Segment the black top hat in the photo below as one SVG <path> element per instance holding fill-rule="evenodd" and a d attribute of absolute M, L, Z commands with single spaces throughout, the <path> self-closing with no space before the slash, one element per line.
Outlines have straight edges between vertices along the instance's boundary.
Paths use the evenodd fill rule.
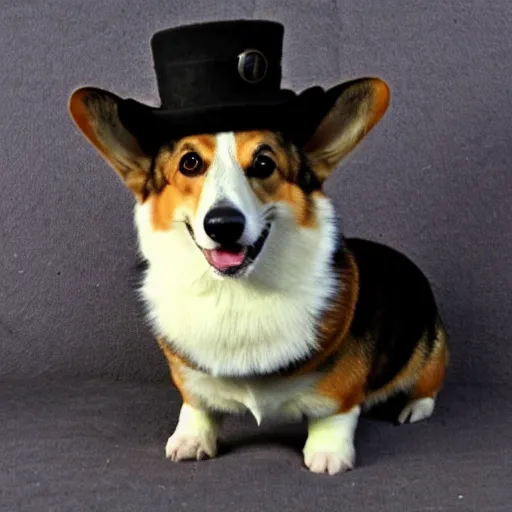
<path fill-rule="evenodd" d="M 132 99 L 123 100 L 119 106 L 120 119 L 130 131 L 142 138 L 159 134 L 169 137 L 180 137 L 193 134 L 258 129 L 280 129 L 299 142 L 305 141 L 320 120 L 323 109 L 318 106 L 327 99 L 322 87 L 314 87 L 306 90 L 299 95 L 290 90 L 281 89 L 281 61 L 284 28 L 281 24 L 269 21 L 239 20 L 189 25 L 157 32 L 152 38 L 151 45 L 161 104 L 159 108 L 144 105 Z"/>

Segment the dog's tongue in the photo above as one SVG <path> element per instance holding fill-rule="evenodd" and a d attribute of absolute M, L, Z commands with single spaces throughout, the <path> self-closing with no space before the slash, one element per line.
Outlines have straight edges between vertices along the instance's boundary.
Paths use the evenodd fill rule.
<path fill-rule="evenodd" d="M 224 249 L 215 249 L 213 250 L 206 250 L 205 253 L 208 260 L 211 265 L 217 269 L 222 271 L 227 269 L 231 267 L 238 266 L 242 264 L 245 256 L 245 253 L 243 249 L 236 251 L 231 251 Z"/>

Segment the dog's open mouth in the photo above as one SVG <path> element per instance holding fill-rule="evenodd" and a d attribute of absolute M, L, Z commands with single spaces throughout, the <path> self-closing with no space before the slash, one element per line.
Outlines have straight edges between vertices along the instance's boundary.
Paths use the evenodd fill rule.
<path fill-rule="evenodd" d="M 222 246 L 215 249 L 203 249 L 198 244 L 198 247 L 203 253 L 209 264 L 218 272 L 223 275 L 235 277 L 242 274 L 245 269 L 258 257 L 268 237 L 271 228 L 271 224 L 267 223 L 255 243 L 249 246 L 244 246 L 239 244 L 235 244 L 231 246 Z M 186 225 L 190 235 L 195 242 L 194 232 L 188 222 Z"/>

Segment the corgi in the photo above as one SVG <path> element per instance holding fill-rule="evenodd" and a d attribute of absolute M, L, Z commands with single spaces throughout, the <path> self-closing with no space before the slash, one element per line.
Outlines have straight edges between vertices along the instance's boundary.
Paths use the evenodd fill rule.
<path fill-rule="evenodd" d="M 97 88 L 83 87 L 72 92 L 68 112 L 81 132 L 111 166 L 135 197 L 134 219 L 141 254 L 147 263 L 140 292 L 150 326 L 170 368 L 170 375 L 183 400 L 176 427 L 165 447 L 166 456 L 173 461 L 214 457 L 223 416 L 250 411 L 258 424 L 273 417 L 296 421 L 307 418 L 308 434 L 303 450 L 304 465 L 313 472 L 333 475 L 355 467 L 354 435 L 362 412 L 401 393 L 409 398 L 396 420 L 401 424 L 430 418 L 450 360 L 446 334 L 428 279 L 406 256 L 382 244 L 343 236 L 333 201 L 322 190 L 327 178 L 385 114 L 391 97 L 388 85 L 379 78 L 364 78 L 347 82 L 306 143 L 298 146 L 280 131 L 262 130 L 208 133 L 183 137 L 148 146 L 125 128 L 118 115 L 119 96 Z"/>

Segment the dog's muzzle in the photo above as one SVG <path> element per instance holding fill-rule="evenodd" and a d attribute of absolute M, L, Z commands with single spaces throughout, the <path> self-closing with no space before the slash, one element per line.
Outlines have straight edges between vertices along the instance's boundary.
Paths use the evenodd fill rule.
<path fill-rule="evenodd" d="M 246 220 L 242 212 L 230 206 L 220 206 L 214 208 L 207 213 L 204 220 L 204 227 L 206 234 L 219 245 L 214 249 L 204 249 L 196 243 L 210 265 L 219 274 L 232 277 L 241 277 L 253 261 L 258 257 L 271 230 L 271 223 L 269 222 L 265 225 L 257 240 L 251 245 L 244 245 L 239 242 L 245 230 Z M 187 223 L 187 229 L 195 243 L 195 238 L 191 225 Z"/>

